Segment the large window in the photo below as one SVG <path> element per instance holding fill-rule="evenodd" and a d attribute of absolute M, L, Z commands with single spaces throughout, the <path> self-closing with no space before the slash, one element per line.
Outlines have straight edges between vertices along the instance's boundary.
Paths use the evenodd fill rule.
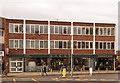
<path fill-rule="evenodd" d="M 72 29 L 68 26 L 63 26 L 55 25 L 51 25 L 50 28 L 50 33 L 53 34 L 67 34 L 65 35 L 70 34 L 71 30 Z"/>
<path fill-rule="evenodd" d="M 14 24 L 10 23 L 9 26 L 9 33 L 23 33 L 23 24 Z"/>
<path fill-rule="evenodd" d="M 96 49 L 114 49 L 114 42 L 96 42 L 95 45 Z"/>
<path fill-rule="evenodd" d="M 93 28 L 91 27 L 85 27 L 79 26 L 75 26 L 73 27 L 74 35 L 93 35 Z"/>
<path fill-rule="evenodd" d="M 114 28 L 112 27 L 107 28 L 109 27 L 97 27 L 96 30 L 96 35 L 109 36 L 114 36 Z"/>

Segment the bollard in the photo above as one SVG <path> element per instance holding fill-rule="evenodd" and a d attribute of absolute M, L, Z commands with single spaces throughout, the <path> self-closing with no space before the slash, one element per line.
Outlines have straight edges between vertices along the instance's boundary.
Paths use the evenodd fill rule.
<path fill-rule="evenodd" d="M 41 76 L 43 74 L 42 67 L 41 69 Z"/>
<path fill-rule="evenodd" d="M 99 72 L 99 67 L 98 69 L 98 74 Z"/>
<path fill-rule="evenodd" d="M 114 72 L 116 72 L 116 68 L 115 67 Z"/>
<path fill-rule="evenodd" d="M 106 72 L 108 72 L 108 68 L 106 68 Z"/>
<path fill-rule="evenodd" d="M 52 70 L 51 68 L 51 72 L 52 74 Z"/>
<path fill-rule="evenodd" d="M 81 69 L 81 74 L 82 72 L 82 67 Z"/>

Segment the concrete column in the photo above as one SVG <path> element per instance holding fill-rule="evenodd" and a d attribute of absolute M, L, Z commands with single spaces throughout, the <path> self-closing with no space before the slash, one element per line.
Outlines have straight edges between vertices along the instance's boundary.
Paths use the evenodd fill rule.
<path fill-rule="evenodd" d="M 94 22 L 93 29 L 93 54 L 95 54 L 95 24 Z"/>
<path fill-rule="evenodd" d="M 50 21 L 48 21 L 48 54 L 50 54 Z"/>
<path fill-rule="evenodd" d="M 94 58 L 89 58 L 89 66 L 90 74 L 91 76 L 94 68 Z"/>

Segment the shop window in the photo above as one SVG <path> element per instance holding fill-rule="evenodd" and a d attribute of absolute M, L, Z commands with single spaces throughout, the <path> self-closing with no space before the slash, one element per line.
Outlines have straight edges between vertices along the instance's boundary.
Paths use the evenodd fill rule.
<path fill-rule="evenodd" d="M 26 40 L 26 48 L 28 48 L 29 50 L 30 46 L 30 40 Z"/>
<path fill-rule="evenodd" d="M 50 26 L 50 33 L 54 34 L 54 26 Z"/>
<path fill-rule="evenodd" d="M 46 33 L 47 35 L 48 31 L 48 26 L 44 26 L 44 33 Z"/>
<path fill-rule="evenodd" d="M 53 49 L 54 47 L 54 41 L 50 41 L 50 48 Z"/>
<path fill-rule="evenodd" d="M 111 49 L 114 49 L 114 42 L 112 42 L 111 45 Z"/>
<path fill-rule="evenodd" d="M 44 48 L 48 48 L 48 41 L 44 41 Z"/>
<path fill-rule="evenodd" d="M 100 35 L 103 35 L 103 28 L 100 28 Z"/>
<path fill-rule="evenodd" d="M 35 40 L 35 48 L 38 49 L 39 49 L 39 40 Z"/>
<path fill-rule="evenodd" d="M 35 34 L 39 34 L 39 25 L 35 25 Z"/>
<path fill-rule="evenodd" d="M 59 48 L 59 42 L 57 41 L 55 41 L 55 48 Z"/>
<path fill-rule="evenodd" d="M 9 40 L 9 48 L 14 48 L 14 40 Z"/>
<path fill-rule="evenodd" d="M 62 26 L 59 26 L 59 34 L 62 34 Z"/>
<path fill-rule="evenodd" d="M 89 42 L 86 42 L 86 47 L 88 50 L 89 46 Z"/>
<path fill-rule="evenodd" d="M 86 32 L 87 36 L 89 33 L 89 29 L 90 28 L 86 27 Z"/>
<path fill-rule="evenodd" d="M 19 33 L 23 33 L 23 25 L 19 25 Z"/>
<path fill-rule="evenodd" d="M 23 40 L 19 40 L 19 48 L 23 48 Z"/>
<path fill-rule="evenodd" d="M 90 42 L 90 48 L 93 48 L 93 42 Z"/>
<path fill-rule="evenodd" d="M 106 33 L 106 28 L 104 28 L 104 35 L 106 35 L 107 31 Z"/>
<path fill-rule="evenodd" d="M 82 34 L 85 35 L 86 33 L 85 27 L 82 27 Z"/>
<path fill-rule="evenodd" d="M 26 33 L 29 34 L 30 34 L 30 25 L 26 25 Z"/>
<path fill-rule="evenodd" d="M 43 31 L 43 26 L 40 26 L 40 32 L 42 35 Z"/>
<path fill-rule="evenodd" d="M 77 33 L 77 27 L 74 27 L 74 35 L 78 34 Z"/>
<path fill-rule="evenodd" d="M 76 50 L 77 46 L 77 42 L 75 40 L 73 43 L 73 46 Z"/>
<path fill-rule="evenodd" d="M 55 33 L 58 34 L 59 27 L 57 26 L 55 26 Z"/>
<path fill-rule="evenodd" d="M 81 27 L 78 27 L 78 34 L 81 34 Z"/>
<path fill-rule="evenodd" d="M 15 32 L 13 30 L 13 24 L 9 24 L 9 32 L 11 33 Z"/>
<path fill-rule="evenodd" d="M 103 49 L 106 49 L 106 42 L 103 42 Z"/>
<path fill-rule="evenodd" d="M 59 48 L 62 48 L 62 41 L 59 41 Z"/>
<path fill-rule="evenodd" d="M 106 35 L 110 35 L 110 28 L 108 28 L 108 34 Z"/>
<path fill-rule="evenodd" d="M 82 48 L 81 47 L 81 42 L 78 42 L 78 49 Z"/>
<path fill-rule="evenodd" d="M 31 25 L 31 34 L 34 34 L 35 30 L 34 29 L 34 25 Z"/>
<path fill-rule="evenodd" d="M 90 27 L 90 35 L 93 35 L 93 29 L 94 28 Z"/>
<path fill-rule="evenodd" d="M 33 40 L 31 40 L 31 48 L 35 48 L 35 41 Z"/>
<path fill-rule="evenodd" d="M 18 25 L 15 25 L 15 33 L 18 33 Z"/>
<path fill-rule="evenodd" d="M 98 49 L 98 42 L 96 42 L 95 45 L 96 49 Z"/>
<path fill-rule="evenodd" d="M 110 42 L 107 43 L 107 48 L 110 49 Z"/>
<path fill-rule="evenodd" d="M 99 28 L 96 28 L 96 35 L 99 35 Z"/>
<path fill-rule="evenodd" d="M 40 48 L 43 48 L 43 41 L 40 41 Z"/>
<path fill-rule="evenodd" d="M 102 49 L 102 42 L 100 42 L 100 49 Z"/>
<path fill-rule="evenodd" d="M 18 40 L 15 40 L 15 48 L 18 48 Z"/>
<path fill-rule="evenodd" d="M 82 48 L 85 48 L 85 42 L 82 42 Z"/>
<path fill-rule="evenodd" d="M 111 28 L 111 34 L 113 37 L 114 33 L 114 28 Z"/>

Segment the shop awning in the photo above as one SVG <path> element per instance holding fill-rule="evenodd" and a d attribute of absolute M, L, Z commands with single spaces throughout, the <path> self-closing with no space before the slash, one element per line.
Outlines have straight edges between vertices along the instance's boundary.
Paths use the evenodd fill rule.
<path fill-rule="evenodd" d="M 9 57 L 24 57 L 24 54 L 9 54 Z"/>
<path fill-rule="evenodd" d="M 36 58 L 47 58 L 51 55 L 43 54 L 29 54 L 25 55 L 25 57 L 29 57 Z"/>

